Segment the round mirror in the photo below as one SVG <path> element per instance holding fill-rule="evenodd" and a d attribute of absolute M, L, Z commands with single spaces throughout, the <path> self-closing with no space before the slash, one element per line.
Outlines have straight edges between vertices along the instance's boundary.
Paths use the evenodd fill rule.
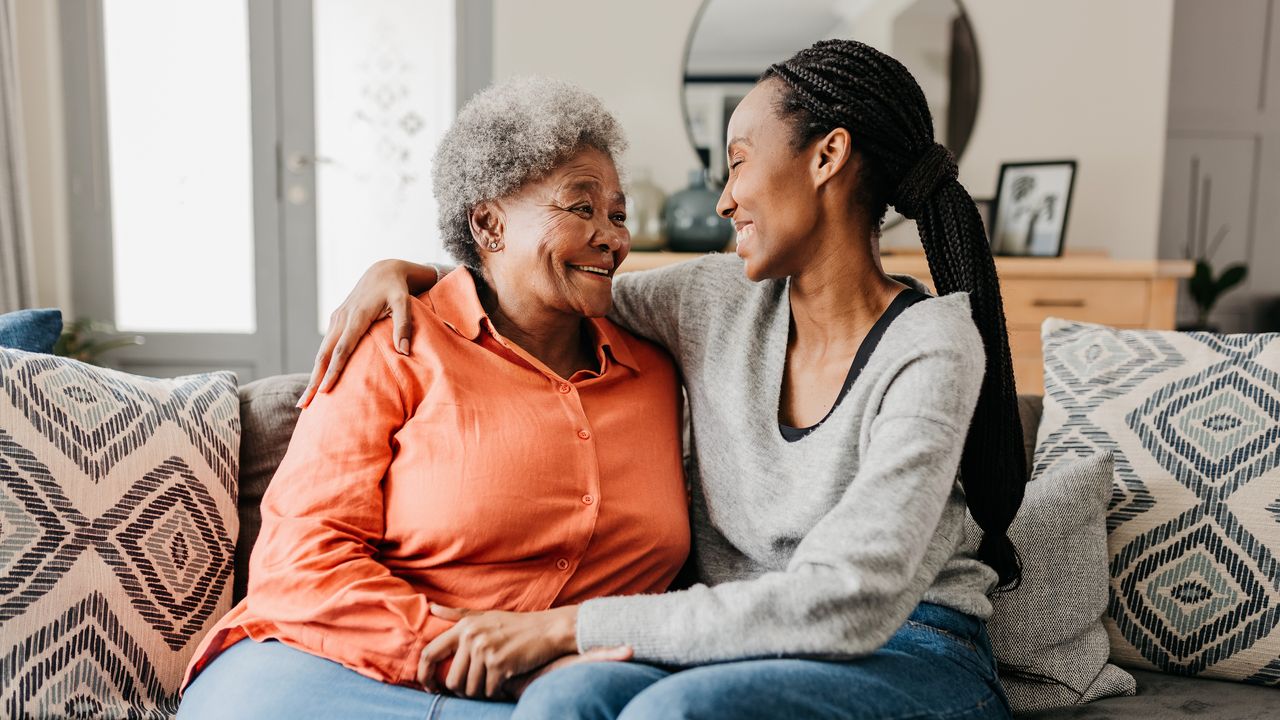
<path fill-rule="evenodd" d="M 960 157 L 971 134 L 977 112 L 980 78 L 976 41 L 966 15 L 958 0 L 788 0 L 704 0 L 687 46 L 684 79 L 684 105 L 689 136 L 704 165 L 717 177 L 724 174 L 726 127 L 733 110 L 769 65 L 783 60 L 821 39 L 846 38 L 862 41 L 901 61 L 917 79 L 928 101 L 935 125 L 935 137 Z"/>

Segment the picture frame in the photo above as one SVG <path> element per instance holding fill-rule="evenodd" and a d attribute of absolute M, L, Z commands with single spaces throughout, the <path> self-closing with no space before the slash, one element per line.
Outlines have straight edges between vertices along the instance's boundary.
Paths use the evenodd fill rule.
<path fill-rule="evenodd" d="M 992 207 L 993 201 L 989 198 L 980 198 L 974 197 L 974 203 L 978 210 L 979 214 L 989 246 L 991 244 L 992 232 L 991 224 L 992 220 Z"/>
<path fill-rule="evenodd" d="M 1058 257 L 1062 255 L 1077 164 L 1075 160 L 1043 161 L 1002 163 L 995 198 L 992 205 L 990 235 L 993 254 L 1007 256 Z"/>

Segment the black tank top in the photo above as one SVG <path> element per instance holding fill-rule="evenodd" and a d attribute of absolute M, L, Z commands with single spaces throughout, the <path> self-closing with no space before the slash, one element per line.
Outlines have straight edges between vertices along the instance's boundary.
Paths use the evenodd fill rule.
<path fill-rule="evenodd" d="M 898 294 L 868 332 L 855 355 L 841 390 L 834 404 L 825 417 L 814 425 L 803 428 L 796 428 L 779 422 L 779 428 L 784 439 L 790 442 L 794 442 L 804 437 L 816 429 L 829 418 L 841 401 L 846 396 L 869 359 L 889 325 L 907 308 L 930 297 L 912 288 L 906 288 Z"/>

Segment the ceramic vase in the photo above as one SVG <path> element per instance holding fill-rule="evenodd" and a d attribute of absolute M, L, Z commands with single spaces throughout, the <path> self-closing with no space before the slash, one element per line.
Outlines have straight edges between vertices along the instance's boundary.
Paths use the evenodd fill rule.
<path fill-rule="evenodd" d="M 724 250 L 734 235 L 733 223 L 718 214 L 716 207 L 720 193 L 710 186 L 705 168 L 690 172 L 688 187 L 672 195 L 667 201 L 663 211 L 669 247 L 673 251 L 690 252 L 712 252 Z"/>

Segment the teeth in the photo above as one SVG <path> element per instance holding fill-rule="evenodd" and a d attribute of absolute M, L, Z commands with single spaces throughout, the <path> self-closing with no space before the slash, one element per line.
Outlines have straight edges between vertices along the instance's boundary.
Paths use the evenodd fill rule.
<path fill-rule="evenodd" d="M 570 265 L 571 268 L 578 270 L 592 273 L 605 276 L 610 276 L 610 271 L 601 268 L 590 266 L 586 266 Z"/>

